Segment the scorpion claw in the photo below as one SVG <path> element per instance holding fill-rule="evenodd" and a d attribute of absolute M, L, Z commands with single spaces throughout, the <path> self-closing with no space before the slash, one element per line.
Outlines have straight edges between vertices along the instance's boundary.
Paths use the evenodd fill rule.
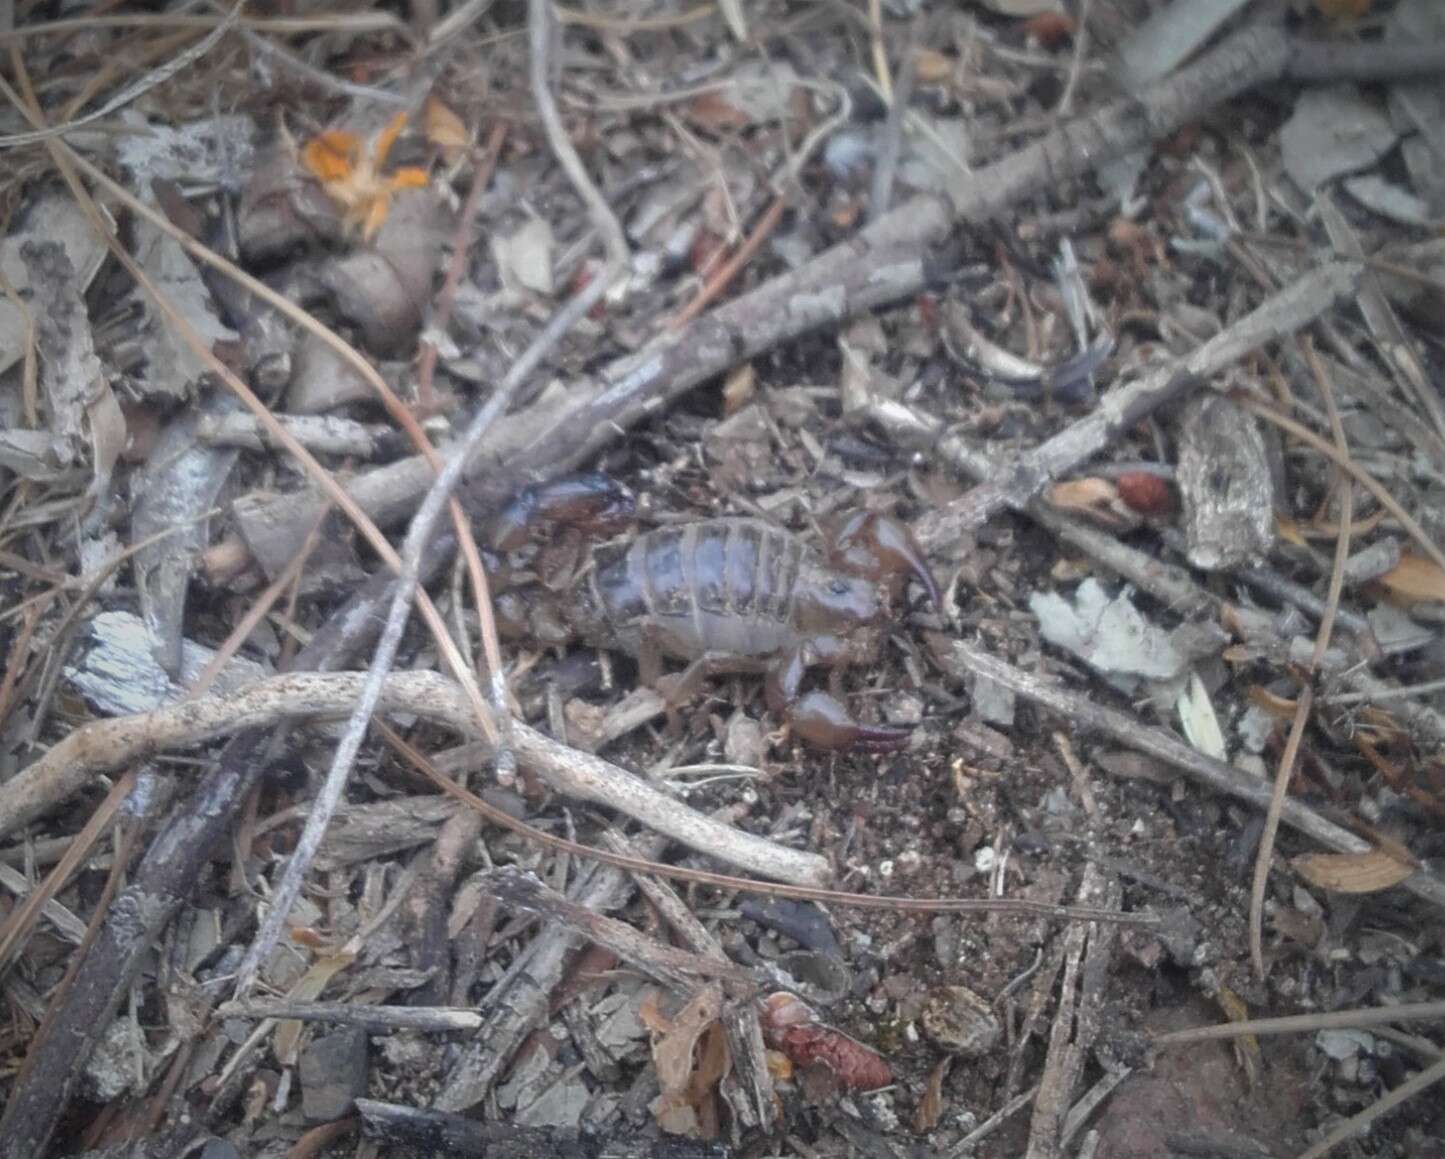
<path fill-rule="evenodd" d="M 843 705 L 831 694 L 814 690 L 801 696 L 788 712 L 789 724 L 795 733 L 811 744 L 824 749 L 875 752 L 895 751 L 906 746 L 911 735 L 911 729 L 885 726 L 864 725 L 853 719 Z"/>
<path fill-rule="evenodd" d="M 500 552 L 521 547 L 539 523 L 549 521 L 577 528 L 599 536 L 614 534 L 627 524 L 635 513 L 636 505 L 632 492 L 602 472 L 586 472 L 563 477 L 548 483 L 526 487 L 501 511 L 492 529 L 492 546 Z"/>
<path fill-rule="evenodd" d="M 942 610 L 942 597 L 924 554 L 906 525 L 891 517 L 872 512 L 861 512 L 850 515 L 834 539 L 834 559 L 856 574 L 876 578 L 887 575 L 912 574 L 926 590 L 935 609 Z"/>

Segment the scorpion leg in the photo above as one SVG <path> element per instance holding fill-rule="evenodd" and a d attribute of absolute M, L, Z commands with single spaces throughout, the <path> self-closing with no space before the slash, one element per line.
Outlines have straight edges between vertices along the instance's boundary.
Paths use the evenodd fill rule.
<path fill-rule="evenodd" d="M 873 580 L 910 573 L 922 584 L 935 608 L 941 609 L 941 595 L 923 552 L 906 525 L 894 518 L 874 512 L 856 512 L 848 517 L 833 538 L 831 561 L 841 569 Z"/>
<path fill-rule="evenodd" d="M 661 670 L 662 652 L 657 639 L 657 630 L 644 627 L 639 655 L 639 679 L 645 686 L 653 688 L 661 695 L 666 706 L 669 729 L 674 732 L 681 732 L 681 719 L 676 711 L 695 697 L 709 678 L 749 670 L 756 671 L 756 666 L 741 662 L 737 656 L 723 652 L 707 652 L 692 661 L 680 673 L 663 674 Z"/>
<path fill-rule="evenodd" d="M 768 702 L 772 711 L 786 719 L 792 731 L 814 746 L 832 750 L 854 750 L 874 752 L 894 751 L 905 746 L 911 734 L 910 729 L 885 726 L 864 725 L 853 718 L 844 704 L 830 692 L 812 691 L 798 695 L 808 659 L 805 645 L 791 651 L 769 670 L 765 687 Z"/>
<path fill-rule="evenodd" d="M 549 483 L 525 487 L 501 512 L 492 528 L 491 540 L 494 550 L 509 551 L 522 546 L 539 523 L 548 521 L 579 529 L 598 537 L 613 534 L 625 527 L 635 513 L 635 498 L 626 487 L 599 471 L 562 477 Z"/>

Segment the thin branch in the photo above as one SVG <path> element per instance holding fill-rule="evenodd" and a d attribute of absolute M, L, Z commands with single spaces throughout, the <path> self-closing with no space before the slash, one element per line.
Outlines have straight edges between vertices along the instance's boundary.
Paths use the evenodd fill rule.
<path fill-rule="evenodd" d="M 280 938 L 284 924 L 341 798 L 392 666 L 419 587 L 422 556 L 473 451 L 510 404 L 519 387 L 530 378 L 545 356 L 626 270 L 630 257 L 622 227 L 588 176 L 566 133 L 551 95 L 547 65 L 552 17 L 548 0 L 530 0 L 529 13 L 532 88 L 551 146 L 592 215 L 593 223 L 605 241 L 609 257 L 603 273 L 561 308 L 515 363 L 486 404 L 478 410 L 461 439 L 449 451 L 441 469 L 413 519 L 403 545 L 397 579 L 386 621 L 358 700 L 341 734 L 330 766 L 293 853 L 270 900 L 270 907 L 237 972 L 236 997 L 248 994 L 263 963 Z M 483 639 L 489 662 L 493 710 L 502 729 L 497 759 L 507 768 L 506 734 L 510 731 L 505 686 L 493 622 L 488 632 L 490 597 L 479 557 L 472 572 L 483 617 Z"/>
<path fill-rule="evenodd" d="M 1397 1106 L 1445 1079 L 1445 1056 L 1391 1091 L 1365 1110 L 1341 1123 L 1322 1140 L 1299 1155 L 1296 1159 L 1319 1159 L 1340 1144 L 1363 1134 L 1371 1124 Z"/>
<path fill-rule="evenodd" d="M 1306 683 L 1299 696 L 1289 734 L 1273 784 L 1253 873 L 1249 914 L 1249 949 L 1256 974 L 1262 979 L 1266 973 L 1262 944 L 1264 896 L 1282 809 L 1303 735 L 1314 701 L 1314 679 L 1319 673 L 1328 649 L 1343 587 L 1344 569 L 1349 553 L 1353 515 L 1353 483 L 1343 470 L 1336 474 L 1343 482 L 1340 493 L 1339 531 L 1324 612 L 1317 632 Z M 1333 436 L 1340 454 L 1348 462 L 1352 461 L 1329 376 L 1310 343 L 1302 338 L 1300 345 L 1326 405 Z"/>
<path fill-rule="evenodd" d="M 143 75 L 93 112 L 64 124 L 14 134 L 0 135 L 0 149 L 52 141 L 92 124 L 133 102 L 205 56 L 236 25 L 247 0 L 237 0 L 236 4 L 202 40 L 163 65 Z"/>
<path fill-rule="evenodd" d="M 1189 1028 L 1157 1035 L 1151 1039 L 1155 1046 L 1170 1046 L 1239 1037 L 1295 1033 L 1310 1033 L 1318 1030 L 1363 1028 L 1400 1022 L 1445 1020 L 1445 1000 L 1322 1013 L 1249 1020 Z"/>

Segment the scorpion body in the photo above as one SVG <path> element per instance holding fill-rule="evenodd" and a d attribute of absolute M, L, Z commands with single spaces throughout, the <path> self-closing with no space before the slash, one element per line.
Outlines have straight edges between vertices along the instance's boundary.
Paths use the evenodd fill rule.
<path fill-rule="evenodd" d="M 739 670 L 764 670 L 773 660 L 829 624 L 828 611 L 859 626 L 875 619 L 878 601 L 870 583 L 833 571 L 796 536 L 755 519 L 723 517 L 652 531 L 626 543 L 606 544 L 593 549 L 593 568 L 583 581 L 573 623 L 580 637 L 594 646 L 613 648 L 638 658 L 650 642 L 666 657 L 691 662 L 709 654 L 734 657 Z M 877 637 L 861 642 L 854 662 L 862 662 Z"/>
<path fill-rule="evenodd" d="M 720 517 L 660 528 L 630 539 L 594 545 L 583 568 L 561 590 L 524 597 L 514 592 L 498 600 L 498 620 L 510 633 L 558 643 L 566 636 L 638 658 L 644 680 L 660 689 L 673 706 L 691 697 L 705 678 L 726 673 L 766 673 L 767 702 L 806 740 L 822 747 L 884 750 L 906 744 L 909 730 L 859 724 L 829 691 L 800 692 L 807 668 L 871 664 L 877 659 L 888 618 L 885 596 L 911 572 L 938 603 L 937 587 L 907 529 L 888 517 L 861 512 L 847 519 L 826 558 L 792 533 L 749 517 Z M 501 551 L 517 546 L 539 519 L 609 531 L 632 514 L 630 497 L 606 477 L 586 476 L 526 493 L 501 516 L 493 542 Z M 683 673 L 663 677 L 660 666 L 665 657 L 688 664 Z"/>

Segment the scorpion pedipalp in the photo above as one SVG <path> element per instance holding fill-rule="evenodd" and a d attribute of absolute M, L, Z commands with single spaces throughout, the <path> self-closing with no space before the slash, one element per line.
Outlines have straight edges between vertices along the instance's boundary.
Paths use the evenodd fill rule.
<path fill-rule="evenodd" d="M 491 530 L 491 544 L 496 551 L 510 551 L 522 546 L 540 523 L 546 521 L 574 527 L 591 535 L 601 537 L 621 531 L 636 514 L 636 501 L 631 491 L 603 472 L 590 472 L 571 475 L 554 481 L 525 488 L 501 511 Z"/>
<path fill-rule="evenodd" d="M 925 556 L 907 526 L 895 518 L 874 512 L 857 512 L 848 516 L 833 538 L 831 561 L 835 566 L 874 580 L 904 574 L 912 574 L 925 589 L 935 609 L 941 610 L 942 602 L 940 593 Z"/>
<path fill-rule="evenodd" d="M 912 734 L 908 728 L 862 724 L 854 719 L 844 705 L 828 692 L 817 690 L 805 693 L 786 709 L 786 717 L 793 732 L 812 745 L 826 749 L 871 752 L 889 752 L 899 750 L 907 745 Z"/>

